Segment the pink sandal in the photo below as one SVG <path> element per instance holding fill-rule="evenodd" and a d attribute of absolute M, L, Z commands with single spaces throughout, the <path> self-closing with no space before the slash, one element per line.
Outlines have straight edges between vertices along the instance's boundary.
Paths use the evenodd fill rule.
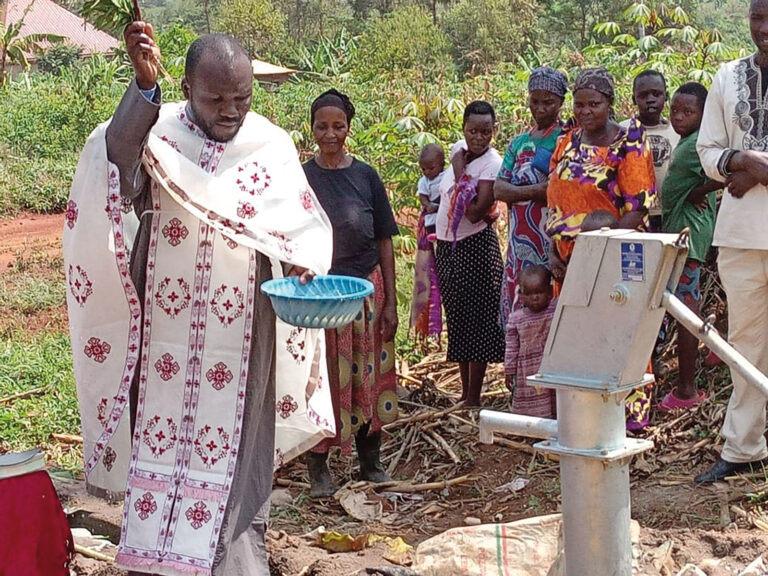
<path fill-rule="evenodd" d="M 691 408 L 703 402 L 706 398 L 705 392 L 699 391 L 696 397 L 689 399 L 679 399 L 674 393 L 675 389 L 666 394 L 658 406 L 659 411 L 683 410 Z"/>

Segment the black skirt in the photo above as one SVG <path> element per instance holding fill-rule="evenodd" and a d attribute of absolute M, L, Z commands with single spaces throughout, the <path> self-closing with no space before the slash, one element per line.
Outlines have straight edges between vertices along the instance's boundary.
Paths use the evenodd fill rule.
<path fill-rule="evenodd" d="M 504 362 L 505 335 L 498 323 L 498 316 L 503 270 L 503 265 L 498 238 L 490 226 L 483 230 L 456 243 L 455 248 L 451 241 L 437 241 L 436 263 L 440 289 L 447 320 L 448 340 L 447 360 L 455 362 L 480 362 L 491 363 Z"/>

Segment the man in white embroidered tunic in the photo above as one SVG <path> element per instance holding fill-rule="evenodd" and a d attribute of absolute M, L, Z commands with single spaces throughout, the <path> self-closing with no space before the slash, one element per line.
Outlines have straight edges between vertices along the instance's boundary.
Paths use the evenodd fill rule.
<path fill-rule="evenodd" d="M 697 146 L 703 168 L 709 177 L 727 183 L 717 220 L 713 244 L 719 247 L 718 268 L 728 299 L 730 343 L 763 373 L 768 372 L 768 97 L 768 0 L 752 0 L 749 13 L 750 31 L 758 52 L 747 57 L 724 64 L 716 74 L 706 103 Z M 712 468 L 696 477 L 696 483 L 711 483 L 741 471 L 762 470 L 762 462 L 768 455 L 765 436 L 766 420 L 766 397 L 732 370 L 733 389 L 721 433 L 725 441 L 720 457 Z"/>
<path fill-rule="evenodd" d="M 330 396 L 323 383 L 324 352 L 321 332 L 278 325 L 269 301 L 258 289 L 276 271 L 310 280 L 313 273 L 327 273 L 332 249 L 330 224 L 305 179 L 289 134 L 250 111 L 252 92 L 252 65 L 244 49 L 230 36 L 204 35 L 189 48 L 182 87 L 188 102 L 160 106 L 160 87 L 156 84 L 159 56 L 150 24 L 135 21 L 125 31 L 126 44 L 136 75 L 110 123 L 95 130 L 83 151 L 68 205 L 64 242 L 73 354 L 82 416 L 88 487 L 126 495 L 118 564 L 136 573 L 244 576 L 269 574 L 264 541 L 274 464 L 305 450 L 334 431 Z M 279 383 L 284 374 L 296 389 L 286 393 Z M 135 213 L 139 229 L 131 230 Z M 276 414 L 279 428 L 275 453 Z"/>

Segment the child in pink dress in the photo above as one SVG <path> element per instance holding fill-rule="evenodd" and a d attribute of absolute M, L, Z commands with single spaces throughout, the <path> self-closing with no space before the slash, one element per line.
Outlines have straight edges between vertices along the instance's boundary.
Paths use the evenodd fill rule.
<path fill-rule="evenodd" d="M 555 391 L 551 389 L 537 389 L 526 384 L 526 377 L 536 374 L 539 369 L 557 301 L 553 297 L 550 272 L 544 265 L 532 265 L 522 269 L 519 278 L 521 308 L 511 313 L 507 324 L 505 362 L 505 371 L 507 387 L 512 391 L 511 408 L 512 413 L 545 418 L 556 418 L 556 402 Z"/>

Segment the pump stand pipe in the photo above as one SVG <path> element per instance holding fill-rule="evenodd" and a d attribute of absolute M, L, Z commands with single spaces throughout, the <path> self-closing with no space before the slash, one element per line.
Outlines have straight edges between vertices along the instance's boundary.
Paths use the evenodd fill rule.
<path fill-rule="evenodd" d="M 479 418 L 479 441 L 486 444 L 492 444 L 494 439 L 494 433 L 498 432 L 539 439 L 548 439 L 558 437 L 558 424 L 557 420 L 526 416 L 499 412 L 485 409 L 480 411 Z"/>
<path fill-rule="evenodd" d="M 768 397 L 768 377 L 760 372 L 754 365 L 720 336 L 716 329 L 709 324 L 704 322 L 679 299 L 668 290 L 662 296 L 662 306 L 685 327 L 692 334 L 702 341 L 724 361 L 729 367 L 740 375 L 748 382 L 758 388 L 762 394 Z"/>

